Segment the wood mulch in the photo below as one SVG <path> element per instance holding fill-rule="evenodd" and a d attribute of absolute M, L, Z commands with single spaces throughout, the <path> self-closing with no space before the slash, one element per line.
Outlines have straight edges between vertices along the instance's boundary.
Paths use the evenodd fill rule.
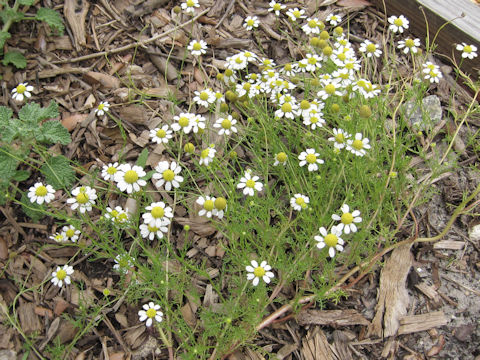
<path fill-rule="evenodd" d="M 50 36 L 47 26 L 30 22 L 14 25 L 8 47 L 23 51 L 29 62 L 25 71 L 3 66 L 2 104 L 19 111 L 10 96 L 10 90 L 25 79 L 35 86 L 33 100 L 45 105 L 54 99 L 61 107 L 61 122 L 70 130 L 73 141 L 67 147 L 53 149 L 76 161 L 87 171 L 92 171 L 102 163 L 116 161 L 120 150 L 130 159 L 136 159 L 144 147 L 149 147 L 150 154 L 147 164 L 157 164 L 165 148 L 150 144 L 148 133 L 174 105 L 166 98 L 171 91 L 179 100 L 190 102 L 194 91 L 205 87 L 220 88 L 216 75 L 223 68 L 225 58 L 241 50 L 253 50 L 283 63 L 301 57 L 300 49 L 275 30 L 276 17 L 268 11 L 268 1 L 204 0 L 192 22 L 188 16 L 175 14 L 172 9 L 178 2 L 165 0 L 130 1 L 45 0 L 43 5 L 56 9 L 64 17 L 67 30 L 65 36 Z M 386 257 L 382 267 L 376 267 L 362 277 L 349 279 L 344 288 L 348 296 L 337 304 L 329 303 L 321 310 L 308 301 L 295 316 L 286 313 L 260 330 L 254 344 L 278 359 L 480 359 L 480 306 L 478 284 L 479 274 L 479 230 L 475 233 L 476 220 L 463 214 L 440 243 L 399 247 Z M 112 263 L 87 261 L 88 254 L 77 256 L 75 278 L 85 286 L 82 293 L 75 286 L 61 292 L 49 284 L 35 292 L 20 292 L 47 279 L 56 266 L 64 264 L 79 251 L 75 246 L 59 247 L 48 237 L 57 231 L 54 223 L 47 219 L 39 224 L 30 222 L 15 204 L 7 203 L 0 211 L 0 308 L 7 309 L 15 302 L 20 329 L 12 328 L 0 310 L 0 359 L 20 359 L 26 352 L 24 336 L 35 339 L 28 358 L 50 357 L 45 350 L 54 340 L 68 345 L 79 333 L 67 317 L 75 313 L 86 299 L 94 301 L 120 277 L 112 271 Z M 106 311 L 98 326 L 78 338 L 70 357 L 76 359 L 119 359 L 168 358 L 168 352 L 138 324 L 137 310 L 127 304 L 121 299 Z M 472 116 L 455 147 L 460 166 L 434 181 L 435 193 L 431 201 L 414 209 L 399 234 L 399 239 L 407 239 L 415 227 L 421 236 L 436 234 L 443 229 L 454 206 L 462 202 L 462 193 L 470 191 L 479 183 L 477 154 L 469 142 L 469 134 L 480 127 L 480 118 Z M 384 14 L 363 0 L 300 0 L 287 6 L 306 8 L 309 15 L 315 13 L 322 20 L 333 11 L 348 16 L 353 40 L 372 39 L 380 41 L 385 27 Z M 200 218 L 188 219 L 186 211 L 179 206 L 177 224 L 191 224 L 193 246 L 187 256 L 209 263 L 212 278 L 218 274 L 223 255 L 222 250 L 206 238 L 215 240 L 216 230 Z M 434 92 L 442 101 L 445 117 L 469 101 L 470 93 L 456 85 L 448 63 L 442 67 L 445 79 Z M 114 122 L 98 120 L 93 112 L 98 102 L 108 100 L 112 105 L 111 112 L 121 120 L 129 141 L 123 148 L 122 135 Z M 191 32 L 193 38 L 207 40 L 208 50 L 200 65 L 190 56 L 182 63 Z M 261 352 L 241 347 L 228 355 L 229 359 L 263 359 Z M 261 27 L 254 35 L 241 26 L 247 14 L 261 17 Z M 196 322 L 196 305 L 186 299 L 182 313 Z M 446 133 L 452 133 L 446 120 L 435 137 L 440 143 Z M 141 107 L 135 103 L 140 91 L 149 97 Z M 421 158 L 411 162 L 422 171 L 427 171 Z M 459 93 L 456 104 L 449 101 L 453 87 Z M 200 282 L 206 303 L 209 287 Z M 291 28 L 284 16 L 280 26 Z M 32 184 L 20 184 L 27 189 Z"/>

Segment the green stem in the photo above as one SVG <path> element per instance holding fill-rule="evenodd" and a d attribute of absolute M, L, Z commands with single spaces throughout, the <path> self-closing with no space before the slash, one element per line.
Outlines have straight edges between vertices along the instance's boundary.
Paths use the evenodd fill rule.
<path fill-rule="evenodd" d="M 14 21 L 14 18 L 12 17 L 8 17 L 8 19 L 5 23 L 2 29 L 2 32 L 8 32 L 9 28 L 10 28 Z M 15 2 L 12 8 L 8 9 L 16 13 L 18 10 L 20 5 L 19 1 L 15 1 Z M 5 3 L 6 7 L 9 8 L 8 3 Z"/>

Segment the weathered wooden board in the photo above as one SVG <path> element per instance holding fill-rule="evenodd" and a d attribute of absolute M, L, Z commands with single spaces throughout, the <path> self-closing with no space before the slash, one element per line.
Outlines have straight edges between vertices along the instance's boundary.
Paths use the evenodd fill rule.
<path fill-rule="evenodd" d="M 410 20 L 410 31 L 422 40 L 423 44 L 427 33 L 427 27 L 422 9 L 424 11 L 428 22 L 428 29 L 430 41 L 432 41 L 436 33 L 446 22 L 452 21 L 440 31 L 435 41 L 437 46 L 436 51 L 449 57 L 455 56 L 459 64 L 461 57 L 460 51 L 455 50 L 456 44 L 464 42 L 470 45 L 473 44 L 480 50 L 480 6 L 469 0 L 374 0 L 372 1 L 380 12 L 386 12 L 388 16 L 393 15 L 404 15 Z M 471 60 L 465 59 L 462 65 L 462 70 L 467 73 L 479 79 L 480 65 L 480 56 Z"/>

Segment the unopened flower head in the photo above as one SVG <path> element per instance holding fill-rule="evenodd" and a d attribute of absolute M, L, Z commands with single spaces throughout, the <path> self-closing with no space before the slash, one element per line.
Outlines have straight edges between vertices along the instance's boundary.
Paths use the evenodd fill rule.
<path fill-rule="evenodd" d="M 458 51 L 462 51 L 462 58 L 465 58 L 472 59 L 478 56 L 477 51 L 477 47 L 474 45 L 467 45 L 467 44 L 463 42 L 462 44 L 458 44 L 457 43 L 456 48 Z"/>
<path fill-rule="evenodd" d="M 340 237 L 342 233 L 337 227 L 333 226 L 332 227 L 329 233 L 324 227 L 319 228 L 320 235 L 313 236 L 317 243 L 317 247 L 322 250 L 326 245 L 328 248 L 328 252 L 331 259 L 335 256 L 336 251 L 344 251 L 344 246 L 343 248 L 344 243 L 343 239 Z"/>
<path fill-rule="evenodd" d="M 222 219 L 226 210 L 227 210 L 227 200 L 223 197 L 217 197 L 214 202 L 214 208 L 212 212 L 212 214 L 216 216 L 220 219 Z"/>
<path fill-rule="evenodd" d="M 315 149 L 311 148 L 310 148 L 300 154 L 298 158 L 300 161 L 299 163 L 300 167 L 307 165 L 308 171 L 317 171 L 318 169 L 318 165 L 324 163 L 324 160 L 320 159 L 318 153 L 316 153 Z"/>
<path fill-rule="evenodd" d="M 155 227 L 159 228 L 166 225 L 170 224 L 170 219 L 173 218 L 173 211 L 171 207 L 166 205 L 164 202 L 154 202 L 145 208 L 148 212 L 143 214 L 142 217 L 145 223 L 151 226 L 151 227 Z"/>
<path fill-rule="evenodd" d="M 119 166 L 114 178 L 117 183 L 117 187 L 123 192 L 127 192 L 129 194 L 140 191 L 140 189 L 146 185 L 146 181 L 141 178 L 147 175 L 142 167 L 137 165 L 123 164 Z"/>
<path fill-rule="evenodd" d="M 114 162 L 116 163 L 110 163 L 107 165 L 105 165 L 103 166 L 101 176 L 102 176 L 104 180 L 108 181 L 110 180 L 114 180 L 115 174 L 117 173 L 118 169 L 118 162 Z"/>
<path fill-rule="evenodd" d="M 65 265 L 62 267 L 57 267 L 56 271 L 53 272 L 51 282 L 55 285 L 61 288 L 63 284 L 67 284 L 67 285 L 71 283 L 71 279 L 70 277 L 74 272 L 73 266 Z"/>
<path fill-rule="evenodd" d="M 44 203 L 49 204 L 55 197 L 55 189 L 51 185 L 47 184 L 45 185 L 41 182 L 37 182 L 33 186 L 29 188 L 28 197 L 32 203 L 36 203 L 40 205 Z"/>
<path fill-rule="evenodd" d="M 244 27 L 248 30 L 250 31 L 251 30 L 258 27 L 259 25 L 259 21 L 257 17 L 255 16 L 247 16 L 244 21 L 243 26 Z"/>
<path fill-rule="evenodd" d="M 71 209 L 76 211 L 77 207 L 81 213 L 85 213 L 87 211 L 91 211 L 97 197 L 96 190 L 88 186 L 75 187 L 72 191 L 73 198 L 67 199 L 67 203 L 71 205 Z"/>
<path fill-rule="evenodd" d="M 409 20 L 405 17 L 402 15 L 398 16 L 391 16 L 388 18 L 389 26 L 389 30 L 393 32 L 394 33 L 403 33 L 409 26 Z"/>
<path fill-rule="evenodd" d="M 102 101 L 97 107 L 95 110 L 95 114 L 99 116 L 103 116 L 105 113 L 109 111 L 110 106 L 109 102 L 105 101 Z"/>
<path fill-rule="evenodd" d="M 151 129 L 149 135 L 152 141 L 158 144 L 164 143 L 164 144 L 168 143 L 169 139 L 171 139 L 173 135 L 172 134 L 172 130 L 170 130 L 168 125 L 166 124 L 159 128 Z"/>
<path fill-rule="evenodd" d="M 259 181 L 259 177 L 257 176 L 251 176 L 251 173 L 248 169 L 240 180 L 239 184 L 237 184 L 237 188 L 239 189 L 243 189 L 243 194 L 246 195 L 250 196 L 254 196 L 255 192 L 256 191 L 260 192 L 263 188 L 263 184 Z"/>
<path fill-rule="evenodd" d="M 206 53 L 207 47 L 207 43 L 203 40 L 192 40 L 189 44 L 187 48 L 190 51 L 192 55 L 196 56 L 200 56 Z"/>
<path fill-rule="evenodd" d="M 362 218 L 360 216 L 360 210 L 355 210 L 351 212 L 350 208 L 347 204 L 343 204 L 341 208 L 342 214 L 341 216 L 334 214 L 332 215 L 332 219 L 336 221 L 341 221 L 337 226 L 339 231 L 343 231 L 345 234 L 349 234 L 351 232 L 356 232 L 357 228 L 355 224 L 362 222 Z"/>
<path fill-rule="evenodd" d="M 308 206 L 309 201 L 309 197 L 305 195 L 301 194 L 296 194 L 290 199 L 290 203 L 294 210 L 299 211 L 306 209 Z"/>
<path fill-rule="evenodd" d="M 152 176 L 153 179 L 158 180 L 155 185 L 158 187 L 164 186 L 165 190 L 169 191 L 180 186 L 180 183 L 184 181 L 183 177 L 179 175 L 182 169 L 174 160 L 170 163 L 167 161 L 160 161 L 155 168 L 155 172 Z"/>
<path fill-rule="evenodd" d="M 160 305 L 157 305 L 152 302 L 148 302 L 150 303 L 143 305 L 143 310 L 138 311 L 139 319 L 141 322 L 146 321 L 146 326 L 149 327 L 153 324 L 153 319 L 157 322 L 161 322 L 163 318 L 163 314 L 160 310 Z"/>
<path fill-rule="evenodd" d="M 12 97 L 15 101 L 22 102 L 25 98 L 29 98 L 31 97 L 31 93 L 34 89 L 34 87 L 30 85 L 26 82 L 22 83 L 21 83 L 15 87 L 12 91 Z"/>
<path fill-rule="evenodd" d="M 357 156 L 363 156 L 366 154 L 366 150 L 371 148 L 370 144 L 369 143 L 369 139 L 364 137 L 361 133 L 356 133 L 354 139 L 349 139 L 347 142 L 346 149 L 351 152 Z"/>
<path fill-rule="evenodd" d="M 274 273 L 270 271 L 272 269 L 270 265 L 268 265 L 266 261 L 262 261 L 259 265 L 257 261 L 252 260 L 250 265 L 246 266 L 247 276 L 247 280 L 252 280 L 252 285 L 257 286 L 262 278 L 264 282 L 268 284 L 274 277 Z"/>

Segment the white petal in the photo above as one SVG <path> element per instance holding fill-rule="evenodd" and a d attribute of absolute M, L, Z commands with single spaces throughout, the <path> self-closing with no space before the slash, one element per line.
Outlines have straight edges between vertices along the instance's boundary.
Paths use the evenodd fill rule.
<path fill-rule="evenodd" d="M 148 318 L 146 322 L 146 326 L 149 327 L 151 326 L 153 321 L 152 318 Z"/>
<path fill-rule="evenodd" d="M 257 277 L 256 276 L 253 280 L 252 284 L 254 285 L 252 286 L 257 286 L 259 282 L 259 278 Z"/>
<path fill-rule="evenodd" d="M 317 242 L 317 246 L 319 249 L 323 249 L 325 247 L 325 243 L 323 242 L 319 242 L 318 244 Z"/>
<path fill-rule="evenodd" d="M 264 282 L 268 284 L 268 282 L 269 284 L 271 280 L 268 276 L 264 275 L 263 278 Z"/>
<path fill-rule="evenodd" d="M 329 255 L 332 259 L 335 255 L 335 249 L 334 247 L 330 247 L 329 250 Z"/>
<path fill-rule="evenodd" d="M 247 276 L 247 280 L 251 280 L 256 277 L 255 276 L 253 273 L 248 273 Z"/>
<path fill-rule="evenodd" d="M 255 269 L 251 266 L 246 266 L 246 271 L 251 272 L 255 271 L 253 270 Z"/>
<path fill-rule="evenodd" d="M 251 265 L 255 268 L 257 268 L 259 266 L 256 260 L 252 260 L 251 263 Z"/>
<path fill-rule="evenodd" d="M 349 213 L 350 210 L 348 205 L 347 204 L 343 204 L 341 208 L 342 212 L 345 213 Z"/>

